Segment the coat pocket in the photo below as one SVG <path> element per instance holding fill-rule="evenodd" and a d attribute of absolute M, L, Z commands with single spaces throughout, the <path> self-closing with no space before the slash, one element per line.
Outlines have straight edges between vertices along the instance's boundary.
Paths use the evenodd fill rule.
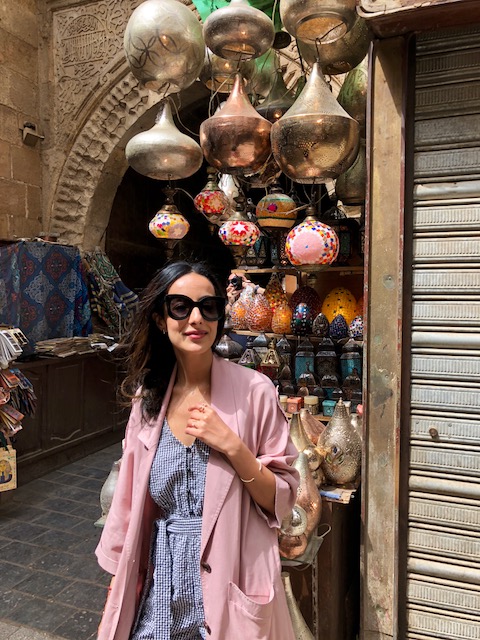
<path fill-rule="evenodd" d="M 269 640 L 270 634 L 274 604 L 274 591 L 272 586 L 270 595 L 261 599 L 265 602 L 259 602 L 246 595 L 234 583 L 230 582 L 228 588 L 229 631 L 228 636 L 229 640 L 261 640 Z"/>

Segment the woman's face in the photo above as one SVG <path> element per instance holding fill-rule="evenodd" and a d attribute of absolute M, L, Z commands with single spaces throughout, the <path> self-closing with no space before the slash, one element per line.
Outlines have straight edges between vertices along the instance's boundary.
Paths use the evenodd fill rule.
<path fill-rule="evenodd" d="M 162 317 L 157 316 L 156 321 L 159 328 L 166 331 L 175 351 L 194 354 L 199 354 L 210 351 L 216 337 L 218 322 L 206 320 L 202 315 L 198 307 L 194 307 L 185 319 L 177 320 L 168 315 L 165 305 Z M 178 295 L 185 296 L 196 302 L 208 296 L 217 296 L 213 284 L 204 276 L 194 273 L 190 273 L 181 277 L 172 284 L 167 293 L 168 296 Z"/>

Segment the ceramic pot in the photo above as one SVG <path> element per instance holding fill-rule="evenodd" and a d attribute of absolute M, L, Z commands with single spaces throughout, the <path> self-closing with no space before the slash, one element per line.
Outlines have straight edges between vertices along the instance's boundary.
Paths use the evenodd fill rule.
<path fill-rule="evenodd" d="M 103 527 L 104 525 L 111 506 L 115 489 L 118 479 L 121 461 L 121 459 L 113 462 L 110 472 L 101 489 L 100 496 L 100 504 L 102 511 L 102 515 L 94 524 L 98 527 Z"/>

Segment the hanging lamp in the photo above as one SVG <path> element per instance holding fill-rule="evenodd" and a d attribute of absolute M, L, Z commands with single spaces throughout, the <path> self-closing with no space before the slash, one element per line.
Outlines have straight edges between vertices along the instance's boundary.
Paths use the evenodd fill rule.
<path fill-rule="evenodd" d="M 366 141 L 362 138 L 357 156 L 351 167 L 337 178 L 335 185 L 335 189 L 337 197 L 343 203 L 350 206 L 355 205 L 361 205 L 365 203 L 366 193 L 366 182 L 367 178 L 366 163 Z"/>
<path fill-rule="evenodd" d="M 368 61 L 366 56 L 362 62 L 349 72 L 345 78 L 337 98 L 340 105 L 344 108 L 346 112 L 358 122 L 360 126 L 360 138 L 366 138 L 366 109 L 368 86 Z"/>
<path fill-rule="evenodd" d="M 229 201 L 227 196 L 219 187 L 216 180 L 216 170 L 212 167 L 207 167 L 207 182 L 205 186 L 194 199 L 194 204 L 197 210 L 201 213 L 213 224 L 217 224 L 229 206 Z"/>
<path fill-rule="evenodd" d="M 279 67 L 276 72 L 274 81 L 271 90 L 265 99 L 256 109 L 261 116 L 273 123 L 280 119 L 288 110 L 293 104 L 295 99 L 292 93 L 287 88 L 284 81 L 282 70 Z"/>
<path fill-rule="evenodd" d="M 213 11 L 206 19 L 203 26 L 203 36 L 207 47 L 215 54 L 225 59 L 238 60 L 246 60 L 257 58 L 271 48 L 275 37 L 275 30 L 272 20 L 263 12 L 249 5 L 246 0 L 231 0 L 229 5 Z"/>
<path fill-rule="evenodd" d="M 219 237 L 225 245 L 229 247 L 234 257 L 237 266 L 240 265 L 245 255 L 247 248 L 252 245 L 258 240 L 260 233 L 259 229 L 254 223 L 249 221 L 245 214 L 245 199 L 243 195 L 239 195 L 236 199 L 236 206 L 235 210 L 227 221 L 223 223 L 218 232 Z"/>
<path fill-rule="evenodd" d="M 154 126 L 150 129 L 134 136 L 127 144 L 125 150 L 126 157 L 130 166 L 139 173 L 148 177 L 159 180 L 175 180 L 190 177 L 202 166 L 203 156 L 200 146 L 190 137 L 180 132 L 173 121 L 170 100 L 164 100 L 161 105 Z"/>
<path fill-rule="evenodd" d="M 336 259 L 339 248 L 338 238 L 333 230 L 328 226 L 319 221 L 315 216 L 315 210 L 313 206 L 307 207 L 307 215 L 304 221 L 290 230 L 285 243 L 285 250 L 289 260 L 294 266 L 302 266 L 302 270 L 308 270 L 309 266 L 314 269 L 320 266 L 326 266 L 332 263 Z"/>
<path fill-rule="evenodd" d="M 191 10 L 176 0 L 146 0 L 135 9 L 131 15 L 124 34 L 124 50 L 127 61 L 133 74 L 147 89 L 166 94 L 178 92 L 192 84 L 198 76 L 204 63 L 205 47 L 202 34 L 202 28 L 198 20 Z"/>
<path fill-rule="evenodd" d="M 256 215 L 259 227 L 270 229 L 273 228 L 291 228 L 295 222 L 297 215 L 297 206 L 293 199 L 284 193 L 282 188 L 277 181 L 271 186 L 269 194 L 260 199 L 256 207 Z"/>
<path fill-rule="evenodd" d="M 230 93 L 233 88 L 236 71 L 240 72 L 245 80 L 249 81 L 252 77 L 255 71 L 255 64 L 253 60 L 248 61 L 244 61 L 238 64 L 234 61 L 222 58 L 211 51 L 207 48 L 204 65 L 199 75 L 199 79 L 209 90 L 221 93 Z"/>
<path fill-rule="evenodd" d="M 202 122 L 200 129 L 200 143 L 205 157 L 210 164 L 220 172 L 236 175 L 247 175 L 259 171 L 270 155 L 270 137 L 271 123 L 256 112 L 247 97 L 242 76 L 237 74 L 232 92 L 222 108 L 216 112 L 213 116 Z"/>
<path fill-rule="evenodd" d="M 166 197 L 164 204 L 152 219 L 149 224 L 149 231 L 157 238 L 166 241 L 167 251 L 167 257 L 170 259 L 173 255 L 173 249 L 177 242 L 181 239 L 188 233 L 190 226 L 188 222 L 175 205 L 173 201 L 173 197 L 176 193 L 176 189 L 168 187 L 163 190 Z"/>
<path fill-rule="evenodd" d="M 371 40 L 373 39 L 373 33 L 366 20 L 356 16 L 354 23 L 350 31 L 334 42 L 324 43 L 309 43 L 297 41 L 299 52 L 304 60 L 311 66 L 319 58 L 323 72 L 332 75 L 347 73 L 359 64 L 367 55 Z"/>
<path fill-rule="evenodd" d="M 345 34 L 352 28 L 356 14 L 356 0 L 280 0 L 280 14 L 282 22 L 288 32 L 298 40 L 315 43 L 317 41 L 324 43 L 333 42 Z"/>
<path fill-rule="evenodd" d="M 359 139 L 359 124 L 345 112 L 332 94 L 325 80 L 319 63 L 316 62 L 302 92 L 293 105 L 281 119 L 272 125 L 271 140 L 274 157 L 284 173 L 296 182 L 307 184 L 323 182 L 329 178 L 335 178 L 346 170 L 354 161 L 358 151 Z"/>

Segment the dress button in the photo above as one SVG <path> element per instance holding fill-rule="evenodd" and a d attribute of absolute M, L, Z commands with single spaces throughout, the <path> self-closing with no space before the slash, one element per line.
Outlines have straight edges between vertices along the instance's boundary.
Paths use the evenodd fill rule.
<path fill-rule="evenodd" d="M 211 573 L 212 570 L 210 565 L 209 564 L 205 562 L 201 562 L 201 566 L 207 573 Z"/>

